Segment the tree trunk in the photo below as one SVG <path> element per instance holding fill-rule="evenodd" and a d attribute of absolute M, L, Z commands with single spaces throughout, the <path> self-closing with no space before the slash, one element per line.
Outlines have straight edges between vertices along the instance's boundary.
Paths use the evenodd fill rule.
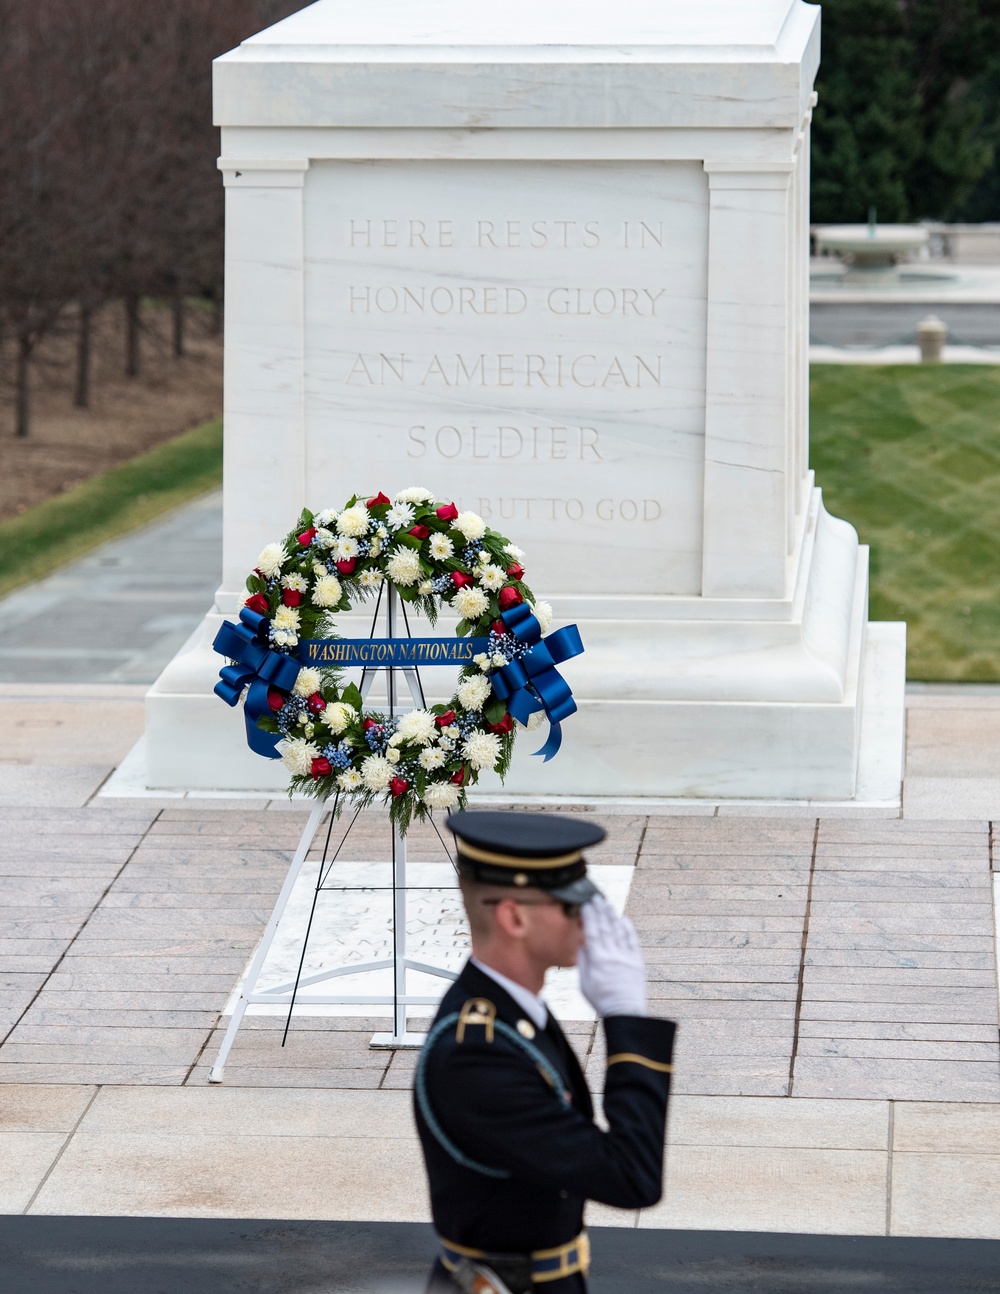
<path fill-rule="evenodd" d="M 124 300 L 126 321 L 126 340 L 125 373 L 126 377 L 137 377 L 140 372 L 140 329 L 141 325 L 140 312 L 140 299 L 138 294 L 127 294 Z"/>
<path fill-rule="evenodd" d="M 74 397 L 74 404 L 76 408 L 86 409 L 90 408 L 92 343 L 92 330 L 93 310 L 90 304 L 81 302 L 79 309 L 78 324 L 76 377 Z"/>
<path fill-rule="evenodd" d="M 213 293 L 212 298 L 213 309 L 212 310 L 212 322 L 211 327 L 213 336 L 221 336 L 223 331 L 224 319 L 224 297 L 221 283 Z"/>
<path fill-rule="evenodd" d="M 182 358 L 185 353 L 185 306 L 183 294 L 178 291 L 172 299 L 173 353 L 175 358 Z"/>
<path fill-rule="evenodd" d="M 18 346 L 16 370 L 16 436 L 22 438 L 28 437 L 30 432 L 30 368 L 29 363 L 32 350 L 32 344 L 29 338 L 23 336 L 18 339 Z"/>

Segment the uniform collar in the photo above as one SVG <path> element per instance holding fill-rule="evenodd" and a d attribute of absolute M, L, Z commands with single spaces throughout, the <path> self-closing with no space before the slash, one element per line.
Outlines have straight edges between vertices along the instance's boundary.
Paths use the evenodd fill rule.
<path fill-rule="evenodd" d="M 523 986 L 492 968 L 473 956 L 470 960 L 472 965 L 497 983 L 513 1000 L 529 1018 L 539 1030 L 544 1030 L 548 1020 L 548 1008 L 541 998 Z"/>

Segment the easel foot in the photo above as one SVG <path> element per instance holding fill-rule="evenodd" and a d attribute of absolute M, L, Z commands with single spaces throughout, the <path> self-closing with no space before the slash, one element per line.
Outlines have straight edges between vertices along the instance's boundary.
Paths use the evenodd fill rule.
<path fill-rule="evenodd" d="M 385 1032 L 376 1033 L 372 1036 L 369 1046 L 373 1049 L 420 1049 L 426 1040 L 426 1034 L 405 1031 L 400 1034 Z"/>

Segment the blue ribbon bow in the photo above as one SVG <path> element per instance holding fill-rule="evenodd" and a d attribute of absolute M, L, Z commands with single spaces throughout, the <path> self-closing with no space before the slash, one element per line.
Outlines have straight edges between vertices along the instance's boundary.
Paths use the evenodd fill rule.
<path fill-rule="evenodd" d="M 501 618 L 518 641 L 529 648 L 522 656 L 490 674 L 490 681 L 497 696 L 508 703 L 508 712 L 523 725 L 533 713 L 543 710 L 550 723 L 550 733 L 544 746 L 533 754 L 542 756 L 545 763 L 559 751 L 562 738 L 560 723 L 577 709 L 570 687 L 555 667 L 585 650 L 576 624 L 563 628 L 543 639 L 540 623 L 525 602 L 502 613 Z"/>
<path fill-rule="evenodd" d="M 244 708 L 248 746 L 256 753 L 269 758 L 280 758 L 275 748 L 281 736 L 258 729 L 255 723 L 260 716 L 271 714 L 267 692 L 271 686 L 287 691 L 291 690 L 302 667 L 301 661 L 268 647 L 268 631 L 271 623 L 267 617 L 244 606 L 240 612 L 240 625 L 225 621 L 212 642 L 215 651 L 235 662 L 222 668 L 214 692 L 232 708 L 237 704 L 245 686 L 250 684 Z"/>

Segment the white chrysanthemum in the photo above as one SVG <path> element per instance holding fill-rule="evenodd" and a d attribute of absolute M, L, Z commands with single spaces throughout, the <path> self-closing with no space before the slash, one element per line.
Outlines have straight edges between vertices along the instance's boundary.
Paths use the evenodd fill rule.
<path fill-rule="evenodd" d="M 539 623 L 542 634 L 547 634 L 553 619 L 553 611 L 551 605 L 545 601 L 540 601 L 533 606 L 532 611 Z"/>
<path fill-rule="evenodd" d="M 395 765 L 399 763 L 401 756 L 398 747 L 389 747 L 386 752 L 386 759 L 391 765 Z"/>
<path fill-rule="evenodd" d="M 280 573 L 282 565 L 287 558 L 287 554 L 281 544 L 273 543 L 265 547 L 258 558 L 256 565 L 265 577 L 273 578 Z"/>
<path fill-rule="evenodd" d="M 290 630 L 295 631 L 299 628 L 300 618 L 298 609 L 296 608 L 279 605 L 273 618 L 274 628 L 281 630 Z"/>
<path fill-rule="evenodd" d="M 336 520 L 337 514 L 336 509 L 325 509 L 314 515 L 314 523 L 318 528 L 327 527 Z"/>
<path fill-rule="evenodd" d="M 435 782 L 428 785 L 423 797 L 423 801 L 430 809 L 450 809 L 458 802 L 460 792 L 458 787 L 450 782 L 445 782 Z"/>
<path fill-rule="evenodd" d="M 399 548 L 394 551 L 389 558 L 386 565 L 386 573 L 391 581 L 398 586 L 405 587 L 415 584 L 422 576 L 422 570 L 419 559 L 415 551 L 409 548 Z"/>
<path fill-rule="evenodd" d="M 438 747 L 428 747 L 421 751 L 419 758 L 420 765 L 425 769 L 430 771 L 443 766 L 446 760 L 445 752 Z"/>
<path fill-rule="evenodd" d="M 425 746 L 432 742 L 437 734 L 437 728 L 434 715 L 429 711 L 422 709 L 415 709 L 406 713 L 400 718 L 397 731 L 403 741 Z"/>
<path fill-rule="evenodd" d="M 491 685 L 483 675 L 475 675 L 462 680 L 457 689 L 457 696 L 460 703 L 466 710 L 477 711 L 481 710 L 492 690 Z"/>
<path fill-rule="evenodd" d="M 482 570 L 479 575 L 480 580 L 483 587 L 491 591 L 496 591 L 503 587 L 506 582 L 506 574 L 500 567 L 493 565 L 487 565 Z"/>
<path fill-rule="evenodd" d="M 336 576 L 326 573 L 317 580 L 312 595 L 312 602 L 319 607 L 336 607 L 342 599 L 342 585 Z"/>
<path fill-rule="evenodd" d="M 392 776 L 392 766 L 386 758 L 380 755 L 372 754 L 366 758 L 362 764 L 361 773 L 365 786 L 372 791 L 384 790 Z"/>
<path fill-rule="evenodd" d="M 299 738 L 284 738 L 277 743 L 276 748 L 285 767 L 294 775 L 304 775 L 310 773 L 312 761 L 319 756 L 320 752 L 317 746 L 310 742 Z"/>
<path fill-rule="evenodd" d="M 396 494 L 395 499 L 396 503 L 403 502 L 417 504 L 431 501 L 434 497 L 432 492 L 422 487 L 409 487 Z"/>
<path fill-rule="evenodd" d="M 322 714 L 322 720 L 334 735 L 338 735 L 346 729 L 356 716 L 356 709 L 343 702 L 333 702 L 327 704 Z"/>
<path fill-rule="evenodd" d="M 432 558 L 437 561 L 446 560 L 452 556 L 454 551 L 454 545 L 451 539 L 445 534 L 433 533 L 429 541 L 429 551 Z"/>
<path fill-rule="evenodd" d="M 320 688 L 322 680 L 320 672 L 313 668 L 307 667 L 300 670 L 295 682 L 293 689 L 295 695 L 306 699 L 317 692 Z"/>
<path fill-rule="evenodd" d="M 298 645 L 298 636 L 295 632 L 285 629 L 273 629 L 271 635 L 272 642 L 278 647 L 293 648 Z"/>
<path fill-rule="evenodd" d="M 319 527 L 317 531 L 314 542 L 320 547 L 327 549 L 332 548 L 336 541 L 336 536 L 332 531 L 325 527 Z"/>
<path fill-rule="evenodd" d="M 430 596 L 433 592 L 433 586 L 431 580 L 423 580 L 418 587 L 418 594 L 421 596 Z"/>
<path fill-rule="evenodd" d="M 338 776 L 337 780 L 337 784 L 340 789 L 348 792 L 352 792 L 359 789 L 363 784 L 363 779 L 358 771 L 352 768 L 345 771 Z"/>
<path fill-rule="evenodd" d="M 362 504 L 358 504 L 344 511 L 337 517 L 337 530 L 342 535 L 357 538 L 366 534 L 370 526 L 371 516 L 366 506 Z"/>
<path fill-rule="evenodd" d="M 480 589 L 470 586 L 464 586 L 458 590 L 453 600 L 453 606 L 461 617 L 467 620 L 474 621 L 480 618 L 488 609 L 489 601 L 485 593 Z"/>
<path fill-rule="evenodd" d="M 282 576 L 281 583 L 283 588 L 300 592 L 305 592 L 308 586 L 308 581 L 301 575 L 295 572 Z"/>
<path fill-rule="evenodd" d="M 408 529 L 413 523 L 415 514 L 412 506 L 406 502 L 397 502 L 387 512 L 385 520 L 387 525 L 394 529 Z"/>
<path fill-rule="evenodd" d="M 368 570 L 361 573 L 358 579 L 358 583 L 361 588 L 368 589 L 373 589 L 378 587 L 382 582 L 383 577 L 380 572 L 372 570 Z"/>
<path fill-rule="evenodd" d="M 519 563 L 524 559 L 525 555 L 524 551 L 514 544 L 505 546 L 504 552 Z"/>
<path fill-rule="evenodd" d="M 470 511 L 460 513 L 451 525 L 463 534 L 467 541 L 472 542 L 481 538 L 485 534 L 486 524 L 478 514 Z"/>
<path fill-rule="evenodd" d="M 356 540 L 352 538 L 341 537 L 336 542 L 333 549 L 333 554 L 336 561 L 347 561 L 358 556 L 359 550 L 359 546 Z"/>
<path fill-rule="evenodd" d="M 501 747 L 499 738 L 494 734 L 477 731 L 470 734 L 465 740 L 462 746 L 462 755 L 475 769 L 480 770 L 494 767 L 500 755 Z"/>

